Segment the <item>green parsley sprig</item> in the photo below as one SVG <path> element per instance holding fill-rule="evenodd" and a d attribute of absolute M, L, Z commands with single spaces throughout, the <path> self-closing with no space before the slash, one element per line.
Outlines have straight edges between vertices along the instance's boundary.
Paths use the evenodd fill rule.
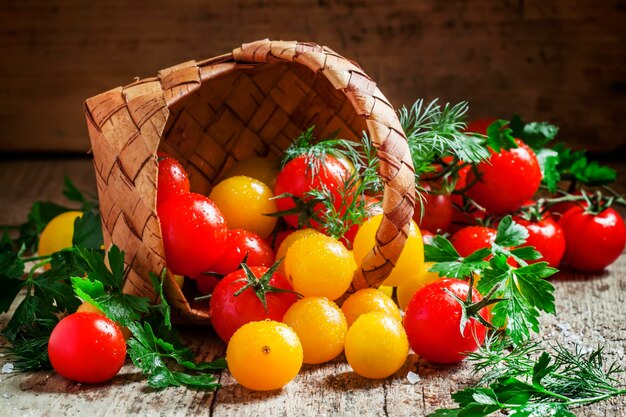
<path fill-rule="evenodd" d="M 184 347 L 171 322 L 171 310 L 164 293 L 163 286 L 166 270 L 162 271 L 161 275 L 149 274 L 159 302 L 153 305 L 148 298 L 123 293 L 124 263 L 124 253 L 114 246 L 109 251 L 108 258 L 111 269 L 107 268 L 103 257 L 86 255 L 90 268 L 85 277 L 71 277 L 75 292 L 82 299 L 92 304 L 101 310 L 112 320 L 129 329 L 132 335 L 127 341 L 128 354 L 133 362 L 147 377 L 148 386 L 158 389 L 174 386 L 190 386 L 200 389 L 214 390 L 220 387 L 214 372 L 226 368 L 225 359 L 218 359 L 212 362 L 195 363 L 195 356 L 188 348 Z"/>
<path fill-rule="evenodd" d="M 75 296 L 69 277 L 75 275 L 82 275 L 88 266 L 81 254 L 81 250 L 88 253 L 100 251 L 89 246 L 102 246 L 102 238 L 99 215 L 88 211 L 75 221 L 73 239 L 76 246 L 54 253 L 49 256 L 28 258 L 23 256 L 27 248 L 24 242 L 16 252 L 14 243 L 5 233 L 0 244 L 0 287 L 4 289 L 0 294 L 0 312 L 7 312 L 20 293 L 25 294 L 2 333 L 12 345 L 7 351 L 13 358 L 16 369 L 25 371 L 50 367 L 47 357 L 47 349 L 40 348 L 47 345 L 47 339 L 62 315 L 74 312 L 80 304 L 80 300 Z M 24 278 L 26 262 L 36 261 Z M 37 276 L 37 271 L 47 263 L 50 267 Z"/>
<path fill-rule="evenodd" d="M 524 227 L 514 222 L 510 216 L 506 216 L 500 221 L 495 239 L 489 248 L 480 249 L 467 257 L 461 257 L 450 242 L 442 236 L 436 236 L 430 245 L 425 245 L 425 261 L 435 262 L 430 270 L 442 276 L 464 279 L 478 273 L 481 277 L 477 285 L 478 291 L 482 294 L 487 294 L 502 301 L 495 304 L 492 310 L 492 325 L 498 328 L 506 326 L 506 333 L 514 343 L 522 343 L 530 338 L 530 331 L 539 332 L 538 318 L 541 310 L 551 314 L 555 314 L 554 295 L 554 286 L 546 279 L 558 271 L 548 266 L 544 261 L 528 265 L 527 260 L 536 260 L 540 255 L 534 248 L 522 246 L 528 237 L 528 232 Z M 518 266 L 510 265 L 514 260 Z M 489 262 L 484 259 L 491 256 Z"/>

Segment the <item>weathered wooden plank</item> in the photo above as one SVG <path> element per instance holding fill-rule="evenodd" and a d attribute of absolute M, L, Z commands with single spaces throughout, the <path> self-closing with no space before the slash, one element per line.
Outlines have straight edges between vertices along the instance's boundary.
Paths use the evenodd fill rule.
<path fill-rule="evenodd" d="M 393 376 L 383 381 L 366 380 L 354 374 L 342 357 L 328 364 L 304 367 L 296 379 L 281 390 L 267 393 L 252 392 L 238 385 L 227 371 L 219 377 L 223 387 L 215 394 L 179 388 L 156 391 L 147 389 L 140 374 L 129 363 L 110 383 L 91 386 L 71 383 L 52 372 L 41 372 L 25 374 L 0 374 L 0 416 L 66 417 L 79 415 L 98 416 L 110 415 L 123 416 L 202 416 L 269 415 L 292 416 L 358 415 L 369 416 L 422 416 L 442 406 L 451 405 L 450 394 L 473 381 L 469 365 L 435 366 L 424 363 L 412 354 L 404 367 Z M 622 255 L 620 259 L 603 273 L 592 276 L 563 271 L 553 281 L 557 289 L 556 298 L 558 315 L 543 317 L 541 339 L 568 344 L 578 343 L 590 348 L 603 345 L 608 359 L 625 363 L 626 337 L 625 302 L 626 292 L 626 255 Z M 60 201 L 62 174 L 68 174 L 80 187 L 94 190 L 91 162 L 86 160 L 58 161 L 33 161 L 3 161 L 0 165 L 0 184 L 4 185 L 0 198 L 0 224 L 21 221 L 33 200 L 44 198 Z M 207 360 L 224 353 L 224 346 L 208 328 L 182 328 L 181 332 L 191 347 Z M 626 416 L 626 398 L 620 398 L 576 410 L 577 415 L 587 417 Z M 421 380 L 412 386 L 406 378 L 408 371 L 417 372 Z M 0 318 L 0 329 L 6 324 L 10 314 L 2 314 Z M 0 356 L 0 369 L 7 361 L 7 356 Z M 0 347 L 7 343 L 0 336 Z M 619 378 L 626 385 L 626 374 Z M 620 165 L 620 172 L 624 172 L 624 165 Z"/>
<path fill-rule="evenodd" d="M 529 119 L 549 119 L 563 125 L 562 138 L 599 149 L 607 149 L 626 144 L 621 122 L 626 91 L 626 49 L 626 9 L 622 0 L 568 2 L 556 0 L 494 1 L 379 0 L 349 1 L 332 0 L 204 2 L 185 0 L 174 2 L 154 1 L 148 7 L 142 2 L 120 0 L 102 2 L 21 0 L 0 3 L 0 45 L 2 52 L 0 95 L 0 150 L 87 150 L 88 144 L 82 108 L 84 99 L 131 81 L 136 76 L 154 76 L 158 70 L 191 59 L 209 58 L 229 51 L 242 43 L 264 38 L 309 41 L 325 44 L 360 63 L 394 105 L 409 104 L 418 97 L 471 101 L 473 117 L 503 117 L 517 111 Z"/>

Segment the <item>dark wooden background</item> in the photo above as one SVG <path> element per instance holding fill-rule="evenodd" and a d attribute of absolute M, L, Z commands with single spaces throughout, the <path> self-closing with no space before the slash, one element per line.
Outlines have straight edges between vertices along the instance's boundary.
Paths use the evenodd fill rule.
<path fill-rule="evenodd" d="M 229 51 L 243 42 L 264 38 L 313 41 L 326 45 L 359 62 L 396 106 L 410 103 L 420 97 L 450 101 L 469 100 L 472 118 L 505 117 L 516 111 L 527 119 L 550 120 L 562 126 L 561 139 L 576 145 L 613 153 L 626 145 L 623 114 L 626 110 L 626 1 L 618 0 L 305 0 L 209 1 L 189 0 L 169 1 L 112 0 L 99 2 L 79 0 L 1 0 L 0 5 L 0 153 L 34 151 L 60 151 L 85 152 L 89 146 L 82 110 L 84 99 L 139 77 L 155 75 L 158 70 L 186 60 L 206 58 Z"/>

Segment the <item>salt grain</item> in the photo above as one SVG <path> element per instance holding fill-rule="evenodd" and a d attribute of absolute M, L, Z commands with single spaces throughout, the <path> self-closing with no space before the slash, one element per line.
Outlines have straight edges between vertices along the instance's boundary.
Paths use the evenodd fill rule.
<path fill-rule="evenodd" d="M 414 385 L 420 381 L 420 376 L 417 374 L 411 371 L 409 371 L 407 375 L 407 378 L 412 385 Z"/>
<path fill-rule="evenodd" d="M 6 363 L 2 366 L 1 373 L 12 373 L 14 369 L 14 365 L 11 363 Z"/>

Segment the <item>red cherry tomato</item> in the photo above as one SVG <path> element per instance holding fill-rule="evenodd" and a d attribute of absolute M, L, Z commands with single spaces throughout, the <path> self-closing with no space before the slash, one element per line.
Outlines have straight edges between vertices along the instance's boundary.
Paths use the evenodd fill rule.
<path fill-rule="evenodd" d="M 246 264 L 249 266 L 258 266 L 271 267 L 275 260 L 275 255 L 269 244 L 258 235 L 249 231 L 241 229 L 229 230 L 222 254 L 218 260 L 212 265 L 212 271 L 222 275 L 226 275 L 237 270 L 247 254 Z"/>
<path fill-rule="evenodd" d="M 99 383 L 109 380 L 118 373 L 124 363 L 126 354 L 126 343 L 121 330 L 115 323 L 102 314 L 91 312 L 78 312 L 70 315 L 61 320 L 52 331 L 48 345 L 48 353 L 51 364 L 57 373 L 70 380 L 85 383 Z"/>
<path fill-rule="evenodd" d="M 528 239 L 523 246 L 532 246 L 544 256 L 540 259 L 527 262 L 532 263 L 544 261 L 554 268 L 558 267 L 565 251 L 565 237 L 561 228 L 549 215 L 538 221 L 531 221 L 516 217 L 515 221 L 526 228 L 529 233 Z"/>
<path fill-rule="evenodd" d="M 164 153 L 158 151 L 157 155 L 158 159 L 157 199 L 157 206 L 159 205 L 171 197 L 190 192 L 190 184 L 188 176 L 185 170 L 179 161 Z"/>
<path fill-rule="evenodd" d="M 421 198 L 417 198 L 413 218 L 421 230 L 425 230 L 442 233 L 447 232 L 452 222 L 453 216 L 453 208 L 452 199 L 450 194 L 436 194 L 432 192 L 432 188 L 427 184 L 421 184 L 426 191 L 423 195 L 424 199 L 423 204 Z"/>
<path fill-rule="evenodd" d="M 467 195 L 492 214 L 503 214 L 512 212 L 518 209 L 537 192 L 542 178 L 541 170 L 534 152 L 526 145 L 517 139 L 518 148 L 507 150 L 502 150 L 498 153 L 493 153 L 488 160 L 480 163 L 476 166 L 480 177 L 476 182 L 474 170 L 469 170 L 467 178 L 468 183 L 474 182 L 473 186 L 467 191 Z"/>
<path fill-rule="evenodd" d="M 297 299 L 296 294 L 291 292 L 269 292 L 265 294 L 267 306 L 267 311 L 251 286 L 238 295 L 234 294 L 246 285 L 246 276 L 244 270 L 239 270 L 228 275 L 222 279 L 213 292 L 210 303 L 210 310 L 211 321 L 216 332 L 222 340 L 228 342 L 237 329 L 249 322 L 269 319 L 281 322 L 285 313 Z M 271 286 L 286 290 L 292 290 L 292 287 L 282 275 L 274 273 L 269 281 Z M 250 267 L 256 278 L 262 277 L 269 269 L 264 267 Z"/>
<path fill-rule="evenodd" d="M 617 259 L 622 252 L 626 243 L 626 228 L 622 218 L 613 208 L 608 208 L 597 214 L 588 213 L 581 207 L 576 206 L 568 210 L 563 216 L 559 223 L 563 230 L 566 243 L 564 262 L 572 268 L 582 271 L 600 271 Z"/>
<path fill-rule="evenodd" d="M 459 230 L 467 226 L 471 226 L 480 225 L 487 215 L 487 214 L 484 210 L 480 210 L 474 207 L 467 211 L 456 206 L 453 206 L 453 220 L 449 230 L 450 233 L 455 233 Z"/>
<path fill-rule="evenodd" d="M 463 333 L 460 332 L 460 323 L 462 312 L 461 305 L 444 290 L 449 291 L 461 299 L 467 299 L 469 285 L 466 281 L 446 278 L 434 282 L 420 289 L 413 297 L 407 307 L 403 322 L 411 348 L 421 357 L 429 362 L 442 363 L 454 363 L 463 360 L 466 355 L 462 353 L 475 351 L 484 340 L 486 331 L 484 326 L 472 318 L 468 322 Z M 490 316 L 487 307 L 480 310 L 480 315 L 488 321 Z M 475 303 L 481 299 L 480 294 L 474 289 L 472 299 Z"/>
<path fill-rule="evenodd" d="M 214 275 L 202 274 L 194 278 L 198 291 L 203 295 L 207 295 L 212 293 L 217 285 L 220 281 L 220 279 Z"/>
<path fill-rule="evenodd" d="M 285 230 L 282 230 L 277 233 L 275 238 L 273 240 L 271 235 L 268 239 L 268 241 L 273 242 L 272 247 L 273 251 L 277 251 L 280 246 L 285 239 L 297 230 L 298 229 L 289 229 Z"/>
<path fill-rule="evenodd" d="M 276 196 L 287 193 L 299 198 L 305 198 L 305 193 L 313 189 L 317 190 L 328 189 L 333 197 L 333 205 L 341 211 L 341 192 L 344 182 L 350 175 L 345 165 L 333 156 L 328 155 L 322 160 L 301 155 L 288 162 L 282 169 L 277 177 L 274 192 Z M 292 199 L 286 197 L 275 200 L 279 211 L 293 209 L 295 205 Z M 293 214 L 284 216 L 285 221 L 292 227 L 298 227 L 298 215 Z M 319 203 L 313 207 L 313 211 L 319 215 L 324 209 L 323 204 Z M 312 226 L 317 226 L 317 222 L 311 221 Z"/>
<path fill-rule="evenodd" d="M 468 124 L 465 130 L 466 132 L 470 132 L 477 133 L 485 135 L 487 134 L 487 127 L 498 119 L 492 118 L 488 118 L 486 119 L 479 119 L 468 123 Z"/>
<path fill-rule="evenodd" d="M 457 231 L 449 240 L 462 257 L 466 257 L 475 252 L 476 250 L 490 247 L 496 236 L 496 230 L 488 227 L 480 226 L 467 226 Z"/>
<path fill-rule="evenodd" d="M 194 277 L 211 270 L 212 266 L 221 255 L 223 250 L 227 235 L 227 227 L 223 216 L 215 204 L 205 196 L 193 193 L 187 193 L 167 200 L 157 208 L 160 221 L 167 265 L 174 274 L 183 275 Z"/>
<path fill-rule="evenodd" d="M 489 248 L 496 237 L 497 231 L 491 228 L 482 226 L 467 226 L 455 232 L 450 239 L 452 244 L 462 257 L 466 257 L 475 252 L 476 250 L 484 248 Z M 512 257 L 508 257 L 507 263 L 512 266 L 518 266 L 517 262 Z M 490 255 L 484 259 L 489 260 L 492 256 Z"/>

